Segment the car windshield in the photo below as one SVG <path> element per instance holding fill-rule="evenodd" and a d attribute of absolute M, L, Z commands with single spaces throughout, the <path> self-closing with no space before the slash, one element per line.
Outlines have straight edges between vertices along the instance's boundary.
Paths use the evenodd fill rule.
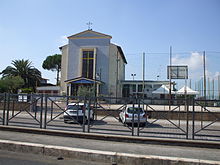
<path fill-rule="evenodd" d="M 69 105 L 68 104 L 67 109 L 76 110 L 82 110 L 83 109 L 83 105 Z"/>
<path fill-rule="evenodd" d="M 143 113 L 143 112 L 142 108 L 134 107 L 129 107 L 127 110 L 128 113 L 135 113 L 133 114 Z"/>

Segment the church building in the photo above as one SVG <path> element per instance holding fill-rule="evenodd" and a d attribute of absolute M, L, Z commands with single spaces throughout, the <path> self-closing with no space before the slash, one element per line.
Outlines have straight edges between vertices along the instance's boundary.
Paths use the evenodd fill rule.
<path fill-rule="evenodd" d="M 115 44 L 111 43 L 112 36 L 97 32 L 90 29 L 85 31 L 72 35 L 68 37 L 68 44 L 60 47 L 62 53 L 61 72 L 61 93 L 66 94 L 72 96 L 77 96 L 78 91 L 80 87 L 95 87 L 96 95 L 99 96 L 122 97 L 122 83 L 125 79 L 125 65 L 127 62 L 121 47 Z"/>

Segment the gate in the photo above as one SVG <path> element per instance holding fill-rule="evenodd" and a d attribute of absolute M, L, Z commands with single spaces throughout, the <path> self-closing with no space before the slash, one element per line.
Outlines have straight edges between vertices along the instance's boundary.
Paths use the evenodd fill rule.
<path fill-rule="evenodd" d="M 90 105 L 91 105 L 95 115 L 95 120 L 89 124 L 88 125 L 88 132 L 99 133 L 107 134 L 124 135 L 133 135 L 133 129 L 129 126 L 122 123 L 119 118 L 119 113 L 133 100 L 130 98 L 125 98 L 105 97 L 98 97 L 96 98 L 92 98 L 90 101 Z"/>
<path fill-rule="evenodd" d="M 5 125 L 23 126 L 27 127 L 42 128 L 42 122 L 43 102 L 43 97 L 42 95 L 22 94 L 11 94 L 9 93 L 5 95 L 6 101 L 6 102 L 4 110 L 6 114 L 5 117 Z"/>
<path fill-rule="evenodd" d="M 143 107 L 148 117 L 145 127 L 139 127 L 139 123 L 137 129 L 137 136 L 154 137 L 158 137 L 175 138 L 188 139 L 189 137 L 189 107 L 188 102 L 187 100 L 183 100 L 173 99 L 172 100 L 166 99 L 139 99 L 139 106 Z"/>
<path fill-rule="evenodd" d="M 193 108 L 192 129 L 192 139 L 209 140 L 220 140 L 220 100 L 194 100 L 193 104 Z"/>
<path fill-rule="evenodd" d="M 45 98 L 45 103 L 44 122 L 44 129 L 53 129 L 70 131 L 81 132 L 85 132 L 86 119 L 85 116 L 85 111 L 83 111 L 83 120 L 81 124 L 77 118 L 79 117 L 77 113 L 77 115 L 76 118 L 70 115 L 67 111 L 68 111 L 67 106 L 70 103 L 74 105 L 76 105 L 83 104 L 85 108 L 86 106 L 86 101 L 85 97 L 62 96 L 54 96 L 46 95 Z M 64 113 L 68 118 L 69 120 L 67 124 L 64 119 Z M 79 108 L 77 111 L 78 112 Z"/>

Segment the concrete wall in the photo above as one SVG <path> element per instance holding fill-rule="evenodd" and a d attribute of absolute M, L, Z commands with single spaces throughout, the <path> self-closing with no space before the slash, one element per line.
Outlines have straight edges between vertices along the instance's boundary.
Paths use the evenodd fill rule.
<path fill-rule="evenodd" d="M 109 92 L 110 96 L 115 97 L 122 97 L 122 86 L 121 81 L 125 80 L 125 65 L 121 55 L 119 51 L 118 50 L 117 46 L 113 44 L 110 44 L 110 56 L 109 60 L 110 64 L 109 67 Z M 117 90 L 117 95 L 116 93 Z"/>
<path fill-rule="evenodd" d="M 61 81 L 60 79 L 61 88 L 60 90 L 61 94 L 67 93 L 67 84 L 64 82 L 67 78 L 67 74 L 68 58 L 68 45 L 64 45 L 66 46 L 63 46 L 61 50 L 62 54 L 61 67 Z"/>

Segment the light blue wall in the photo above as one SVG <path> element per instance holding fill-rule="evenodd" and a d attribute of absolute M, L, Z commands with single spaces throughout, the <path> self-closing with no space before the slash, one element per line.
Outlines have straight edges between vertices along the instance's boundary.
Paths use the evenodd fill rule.
<path fill-rule="evenodd" d="M 96 68 L 96 72 L 100 74 L 100 67 L 101 69 L 101 82 L 102 80 L 105 84 L 102 86 L 101 91 L 102 94 L 108 94 L 108 90 L 109 78 L 108 74 L 109 72 L 109 55 L 110 43 L 110 39 L 108 38 L 102 38 L 100 39 L 69 39 L 68 67 L 67 79 L 72 79 L 78 77 L 78 73 L 81 68 L 79 67 L 80 55 L 80 49 L 83 48 L 88 47 L 92 48 L 92 47 L 96 48 L 97 59 Z"/>

